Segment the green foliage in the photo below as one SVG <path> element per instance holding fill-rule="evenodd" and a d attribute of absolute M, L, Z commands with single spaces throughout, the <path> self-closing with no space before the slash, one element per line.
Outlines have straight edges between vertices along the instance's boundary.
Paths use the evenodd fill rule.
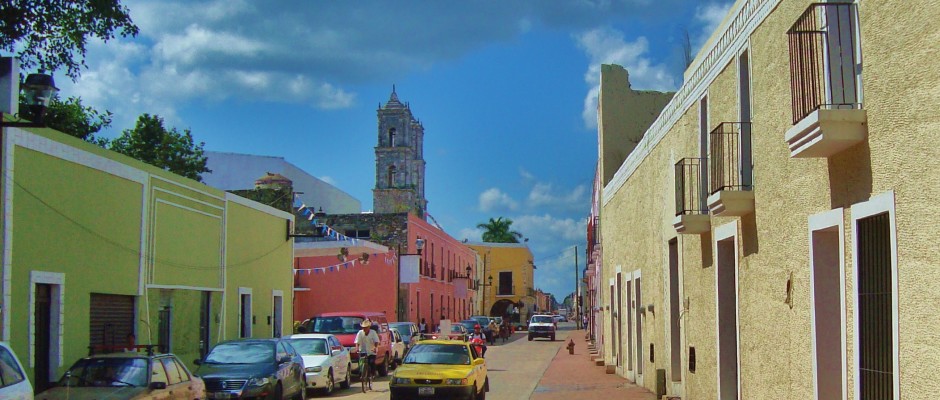
<path fill-rule="evenodd" d="M 80 76 L 80 68 L 86 67 L 85 62 L 86 47 L 89 37 L 99 39 L 106 42 L 119 34 L 123 37 L 136 36 L 139 30 L 132 22 L 127 7 L 121 5 L 119 0 L 3 0 L 0 4 L 0 49 L 10 52 L 16 52 L 24 70 L 29 70 L 37 66 L 39 70 L 55 71 L 62 67 L 66 68 L 66 75 L 75 80 Z"/>
<path fill-rule="evenodd" d="M 211 172 L 206 166 L 207 158 L 204 154 L 204 142 L 195 144 L 190 130 L 179 131 L 175 128 L 168 130 L 164 127 L 163 119 L 155 115 L 143 114 L 138 119 L 134 128 L 123 131 L 122 135 L 111 142 L 110 149 L 163 169 L 197 181 L 201 181 L 200 173 Z"/>
<path fill-rule="evenodd" d="M 505 243 L 518 243 L 520 238 L 522 238 L 522 234 L 516 231 L 511 230 L 512 219 L 500 217 L 495 219 L 491 218 L 487 223 L 481 223 L 477 225 L 477 228 L 483 229 L 482 239 L 484 242 Z"/>
<path fill-rule="evenodd" d="M 240 196 L 275 208 L 288 213 L 293 213 L 293 208 L 292 206 L 293 190 L 291 186 L 280 188 L 261 188 L 242 190 L 231 190 L 230 192 Z M 294 225 L 299 227 L 299 224 Z"/>
<path fill-rule="evenodd" d="M 77 97 L 70 97 L 64 101 L 56 95 L 51 100 L 45 112 L 43 121 L 48 127 L 106 148 L 109 141 L 105 138 L 96 137 L 95 134 L 111 125 L 113 114 L 109 111 L 100 112 L 92 107 L 83 105 L 81 98 Z M 33 115 L 29 115 L 29 108 L 25 102 L 25 98 L 21 96 L 19 105 L 22 114 L 26 119 L 35 120 Z"/>

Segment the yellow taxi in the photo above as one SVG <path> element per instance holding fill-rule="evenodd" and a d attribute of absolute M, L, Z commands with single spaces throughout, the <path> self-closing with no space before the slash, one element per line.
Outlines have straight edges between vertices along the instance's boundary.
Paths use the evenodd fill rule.
<path fill-rule="evenodd" d="M 486 365 L 484 359 L 470 343 L 459 340 L 424 340 L 419 342 L 407 353 L 402 365 L 397 368 L 390 382 L 391 400 L 416 399 L 461 399 L 484 400 L 489 388 Z"/>

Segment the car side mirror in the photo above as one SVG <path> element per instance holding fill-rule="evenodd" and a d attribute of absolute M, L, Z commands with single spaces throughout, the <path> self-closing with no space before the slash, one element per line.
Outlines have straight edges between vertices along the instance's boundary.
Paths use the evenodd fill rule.
<path fill-rule="evenodd" d="M 158 382 L 151 382 L 150 386 L 148 387 L 152 390 L 162 390 L 167 388 L 167 384 L 166 382 L 162 382 L 156 381 Z"/>
<path fill-rule="evenodd" d="M 342 352 L 342 350 L 340 350 L 336 349 L 331 351 L 332 356 L 337 356 L 341 354 Z"/>
<path fill-rule="evenodd" d="M 203 362 L 202 359 L 197 358 L 192 362 L 196 365 L 202 365 Z"/>
<path fill-rule="evenodd" d="M 478 366 L 486 364 L 484 358 L 480 357 L 473 360 L 472 363 L 473 366 Z"/>
<path fill-rule="evenodd" d="M 277 361 L 280 363 L 286 363 L 292 361 L 292 357 L 288 355 L 282 357 Z"/>

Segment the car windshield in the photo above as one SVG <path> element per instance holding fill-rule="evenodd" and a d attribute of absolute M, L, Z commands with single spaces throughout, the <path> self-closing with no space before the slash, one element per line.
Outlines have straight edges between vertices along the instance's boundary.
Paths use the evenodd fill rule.
<path fill-rule="evenodd" d="M 266 363 L 274 362 L 275 349 L 273 342 L 231 342 L 220 344 L 214 347 L 206 357 L 205 362 L 219 364 L 243 364 Z"/>
<path fill-rule="evenodd" d="M 358 333 L 360 326 L 364 319 L 360 317 L 337 316 L 335 317 L 317 317 L 313 318 L 306 323 L 306 331 L 310 333 L 350 334 Z"/>
<path fill-rule="evenodd" d="M 146 387 L 148 383 L 148 361 L 144 358 L 117 358 L 103 357 L 81 359 L 73 365 L 58 384 L 62 386 L 79 387 L 125 387 L 129 386 L 138 387 Z"/>
<path fill-rule="evenodd" d="M 407 355 L 404 360 L 404 364 L 435 364 L 458 365 L 469 365 L 471 358 L 467 346 L 463 345 L 435 344 L 418 344 Z"/>
<path fill-rule="evenodd" d="M 554 322 L 552 317 L 550 316 L 533 316 L 531 322 L 534 323 L 552 323 Z"/>
<path fill-rule="evenodd" d="M 302 355 L 328 355 L 328 347 L 325 339 L 320 339 L 311 338 L 307 339 L 289 339 L 288 342 Z"/>

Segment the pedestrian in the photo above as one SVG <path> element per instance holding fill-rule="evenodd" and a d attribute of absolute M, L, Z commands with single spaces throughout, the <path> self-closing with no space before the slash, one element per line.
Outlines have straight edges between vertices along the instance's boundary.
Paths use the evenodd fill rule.
<path fill-rule="evenodd" d="M 421 320 L 419 324 L 419 329 L 420 333 L 423 333 L 426 334 L 431 332 L 428 332 L 428 327 L 425 318 L 421 318 Z"/>
<path fill-rule="evenodd" d="M 496 335 L 499 331 L 499 328 L 495 321 L 495 319 L 490 319 L 490 321 L 488 325 L 489 331 L 489 341 L 490 345 L 495 345 L 496 341 Z"/>
<path fill-rule="evenodd" d="M 360 324 L 362 329 L 357 334 L 354 341 L 361 362 L 370 363 L 370 366 L 374 366 L 380 340 L 375 331 L 371 329 L 372 324 L 370 320 L 366 319 Z M 369 385 L 369 389 L 371 389 L 371 382 Z M 362 390 L 366 390 L 364 386 Z"/>
<path fill-rule="evenodd" d="M 487 347 L 485 343 L 486 337 L 482 331 L 481 332 L 482 327 L 477 323 L 474 327 L 474 332 L 470 334 L 469 339 L 470 343 L 476 347 L 480 353 L 480 357 L 484 357 L 487 350 Z"/>
<path fill-rule="evenodd" d="M 137 352 L 136 342 L 136 338 L 135 334 L 132 332 L 126 336 L 126 341 L 125 348 L 122 350 L 125 352 Z M 162 348 L 161 351 L 163 351 Z"/>

